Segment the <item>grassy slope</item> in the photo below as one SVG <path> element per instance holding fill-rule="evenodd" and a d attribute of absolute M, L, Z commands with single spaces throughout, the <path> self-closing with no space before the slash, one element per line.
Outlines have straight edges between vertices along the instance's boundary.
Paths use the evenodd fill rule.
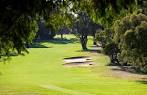
<path fill-rule="evenodd" d="M 67 57 L 83 55 L 92 55 L 87 52 L 80 52 L 81 48 L 79 43 L 69 43 L 67 44 L 63 43 L 53 42 L 51 43 L 41 43 L 44 45 L 51 48 L 33 48 L 29 49 L 30 53 L 24 56 L 21 56 L 13 57 L 11 61 L 10 61 L 5 64 L 1 63 L 0 66 L 0 73 L 1 71 L 0 80 L 0 95 L 146 95 L 147 91 L 147 85 L 139 83 L 140 82 L 118 79 L 114 78 L 110 76 L 105 76 L 106 71 L 107 73 L 107 69 L 105 66 L 109 61 L 109 60 L 106 56 L 98 54 L 97 56 L 93 56 L 94 59 L 96 63 L 96 67 L 79 67 L 69 68 L 63 67 L 63 58 Z M 92 43 L 90 42 L 89 46 Z"/>

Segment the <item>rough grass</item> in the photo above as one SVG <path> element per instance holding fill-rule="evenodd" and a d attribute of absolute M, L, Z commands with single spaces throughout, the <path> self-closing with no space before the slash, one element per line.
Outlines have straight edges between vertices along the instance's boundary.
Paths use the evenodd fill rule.
<path fill-rule="evenodd" d="M 81 48 L 80 44 L 75 41 L 70 41 L 69 39 L 66 43 L 66 39 L 64 42 L 56 39 L 56 41 L 46 42 L 41 43 L 40 42 L 41 46 L 45 46 L 45 48 L 41 47 L 35 48 L 30 48 L 29 51 L 31 53 L 24 55 L 26 56 L 18 56 L 14 57 L 8 62 L 4 64 L 5 63 L 0 63 L 0 95 L 146 95 L 147 93 L 147 84 L 145 80 L 140 81 L 126 80 L 115 78 L 112 76 L 107 75 L 108 69 L 105 65 L 109 62 L 109 58 L 108 57 L 101 54 L 95 54 L 88 52 L 80 52 Z M 63 63 L 63 59 L 69 57 L 73 57 L 75 56 L 92 56 L 92 57 L 96 64 L 94 67 L 81 67 L 67 68 L 62 65 Z M 73 36 L 69 35 L 65 37 L 69 38 L 68 39 L 75 37 Z M 91 39 L 89 42 L 89 46 L 91 46 Z"/>

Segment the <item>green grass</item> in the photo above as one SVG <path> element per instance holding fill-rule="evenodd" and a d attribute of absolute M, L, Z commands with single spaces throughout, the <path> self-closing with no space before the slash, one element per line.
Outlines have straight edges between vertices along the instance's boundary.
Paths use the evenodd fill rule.
<path fill-rule="evenodd" d="M 0 63 L 0 95 L 147 95 L 147 84 L 135 81 L 119 79 L 120 78 L 115 78 L 110 76 L 106 76 L 107 69 L 105 65 L 109 62 L 109 58 L 108 57 L 101 54 L 98 54 L 94 56 L 91 53 L 87 52 L 80 52 L 81 48 L 80 44 L 76 42 L 68 41 L 66 44 L 66 41 L 59 42 L 56 40 L 57 41 L 45 42 L 41 44 L 45 46 L 50 48 L 30 48 L 29 51 L 31 53 L 24 55 L 26 56 L 18 56 L 14 57 L 8 62 L 4 64 L 5 63 Z M 78 67 L 68 68 L 63 66 L 63 58 L 68 57 L 77 56 L 81 56 L 83 55 L 91 55 L 96 63 L 97 64 L 93 67 Z M 68 39 L 75 37 L 70 35 L 69 35 L 65 37 L 69 38 Z M 89 46 L 92 44 L 91 39 L 89 42 Z"/>

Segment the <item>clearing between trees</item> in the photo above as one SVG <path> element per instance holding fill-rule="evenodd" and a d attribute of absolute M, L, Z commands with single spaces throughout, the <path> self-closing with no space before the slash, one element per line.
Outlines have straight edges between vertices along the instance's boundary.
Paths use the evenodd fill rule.
<path fill-rule="evenodd" d="M 60 40 L 57 42 L 51 41 L 53 42 L 45 42 L 37 43 L 46 48 L 40 47 L 42 48 L 34 48 L 32 47 L 28 49 L 30 53 L 25 55 L 26 56 L 16 56 L 12 57 L 11 61 L 7 61 L 4 65 L 4 63 L 0 63 L 0 73 L 1 71 L 0 80 L 0 95 L 146 95 L 147 91 L 147 76 L 145 75 L 134 74 L 119 70 L 119 67 L 109 66 L 106 65 L 110 62 L 109 57 L 104 55 L 100 53 L 94 52 L 89 49 L 92 49 L 92 39 L 90 36 L 89 39 L 88 45 L 89 51 L 81 51 L 81 47 L 79 42 L 66 43 L 60 42 Z M 88 56 L 89 60 L 88 61 L 90 60 L 94 62 L 94 64 L 89 66 L 76 66 L 69 68 L 63 65 L 64 63 L 63 59 L 66 58 L 72 57 L 76 57 L 77 56 Z M 72 35 L 65 35 L 66 39 L 76 38 Z M 113 69 L 118 69 L 118 71 L 117 71 Z"/>

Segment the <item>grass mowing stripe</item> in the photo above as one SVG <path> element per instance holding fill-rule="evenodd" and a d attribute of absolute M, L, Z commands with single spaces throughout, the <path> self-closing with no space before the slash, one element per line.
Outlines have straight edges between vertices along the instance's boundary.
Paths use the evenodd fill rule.
<path fill-rule="evenodd" d="M 40 87 L 52 90 L 60 91 L 61 92 L 73 95 L 94 95 L 96 94 L 92 94 L 79 91 L 76 91 L 64 88 L 58 86 L 52 85 L 40 85 Z"/>

